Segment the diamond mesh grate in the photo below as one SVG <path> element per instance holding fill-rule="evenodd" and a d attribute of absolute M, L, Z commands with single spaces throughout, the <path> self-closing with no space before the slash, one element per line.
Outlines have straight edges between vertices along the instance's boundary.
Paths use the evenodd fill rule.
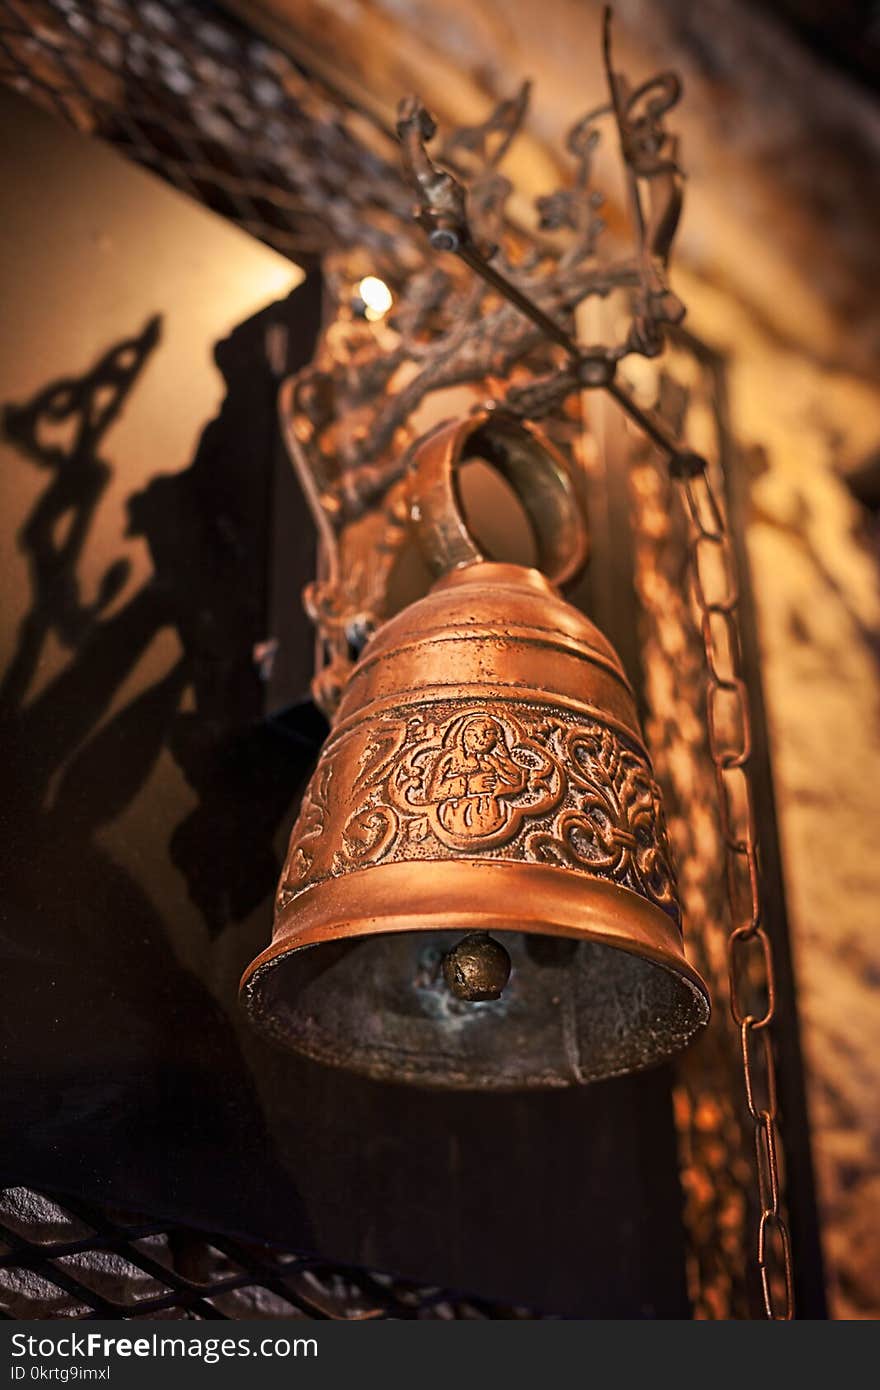
<path fill-rule="evenodd" d="M 140 1318 L 213 1320 L 290 1318 L 344 1320 L 397 1319 L 401 1320 L 520 1319 L 531 1317 L 525 1311 L 406 1282 L 220 1236 L 148 1220 L 137 1215 L 98 1209 L 76 1199 L 54 1197 L 27 1187 L 0 1189 L 0 1317 L 7 1319 L 49 1319 Z"/>
<path fill-rule="evenodd" d="M 202 0 L 0 0 L 0 80 L 55 112 L 79 130 L 113 142 L 125 154 L 282 253 L 303 261 L 315 259 L 332 247 L 357 244 L 377 254 L 391 252 L 395 236 L 410 223 L 410 197 L 396 168 L 389 138 L 368 119 L 298 69 L 290 58 Z"/>

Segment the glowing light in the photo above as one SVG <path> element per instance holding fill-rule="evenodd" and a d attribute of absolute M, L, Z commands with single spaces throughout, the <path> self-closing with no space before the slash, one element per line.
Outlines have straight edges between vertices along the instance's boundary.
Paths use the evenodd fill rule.
<path fill-rule="evenodd" d="M 377 277 L 371 275 L 362 279 L 358 286 L 358 293 L 365 306 L 365 317 L 371 321 L 377 321 L 384 317 L 392 306 L 393 300 L 391 292 L 385 282 Z"/>

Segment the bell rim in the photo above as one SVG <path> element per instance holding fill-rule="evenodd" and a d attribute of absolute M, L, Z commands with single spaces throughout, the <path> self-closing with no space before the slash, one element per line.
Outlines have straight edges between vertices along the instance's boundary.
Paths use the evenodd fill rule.
<path fill-rule="evenodd" d="M 442 930 L 486 930 L 495 934 L 522 933 L 591 942 L 641 957 L 678 977 L 693 992 L 695 1026 L 669 1056 L 681 1051 L 708 1025 L 712 1005 L 707 985 L 685 955 L 682 934 L 668 914 L 629 887 L 563 867 L 509 860 L 471 858 L 465 861 L 413 861 L 373 866 L 312 884 L 277 913 L 273 941 L 246 968 L 239 984 L 239 997 L 252 1022 L 263 1030 L 266 1026 L 259 999 L 259 982 L 291 955 L 333 942 L 438 930 L 437 901 L 443 901 Z M 498 901 L 516 904 L 516 916 L 497 908 Z"/>

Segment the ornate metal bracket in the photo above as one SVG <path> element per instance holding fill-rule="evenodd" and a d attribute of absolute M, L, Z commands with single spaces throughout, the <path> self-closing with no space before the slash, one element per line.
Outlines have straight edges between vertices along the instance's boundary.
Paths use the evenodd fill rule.
<path fill-rule="evenodd" d="M 469 387 L 476 406 L 490 397 L 515 417 L 535 419 L 551 416 L 583 389 L 604 389 L 667 455 L 675 473 L 686 476 L 703 471 L 704 461 L 681 447 L 660 420 L 640 407 L 617 379 L 617 365 L 631 353 L 653 358 L 663 349 L 665 330 L 683 319 L 685 308 L 669 288 L 666 270 L 681 210 L 682 184 L 675 139 L 663 122 L 681 94 L 677 76 L 666 71 L 634 87 L 612 67 L 610 14 L 606 12 L 603 51 L 608 98 L 576 121 L 565 142 L 575 165 L 572 185 L 538 198 L 535 230 L 514 227 L 506 208 L 513 188 L 499 168 L 527 113 L 529 85 L 499 105 L 485 123 L 453 131 L 433 158 L 426 149 L 437 133 L 434 120 L 415 96 L 401 103 L 398 125 L 406 172 L 418 195 L 417 220 L 428 233 L 429 246 L 401 237 L 400 265 L 385 269 L 396 304 L 388 320 L 374 325 L 359 315 L 351 299 L 356 273 L 350 262 L 330 267 L 338 304 L 312 365 L 282 386 L 281 407 L 289 449 L 321 536 L 321 571 L 306 593 L 306 605 L 318 628 L 319 654 L 314 692 L 324 710 L 333 711 L 355 654 L 385 614 L 389 576 L 406 536 L 406 513 L 401 486 L 408 450 L 425 428 L 424 402 L 450 387 Z M 603 119 L 614 127 L 628 191 L 634 246 L 617 259 L 603 253 L 603 195 L 593 187 L 593 162 Z M 567 325 L 579 304 L 621 290 L 629 296 L 627 331 L 616 343 L 579 345 Z M 431 259 L 430 251 L 453 254 Z"/>

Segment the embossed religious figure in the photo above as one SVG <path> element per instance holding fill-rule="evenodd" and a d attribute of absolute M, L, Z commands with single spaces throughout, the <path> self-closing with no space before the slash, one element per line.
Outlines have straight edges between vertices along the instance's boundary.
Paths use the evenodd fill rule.
<path fill-rule="evenodd" d="M 497 720 L 489 715 L 476 715 L 463 721 L 453 745 L 438 753 L 427 787 L 429 799 L 436 804 L 438 820 L 448 833 L 463 838 L 480 838 L 493 835 L 508 824 L 509 811 L 504 802 L 522 792 L 528 783 L 527 770 L 514 761 L 505 744 L 503 732 Z"/>
<path fill-rule="evenodd" d="M 563 777 L 556 757 L 509 721 L 477 711 L 451 719 L 443 728 L 411 749 L 389 784 L 389 791 L 400 809 L 425 815 L 432 831 L 442 843 L 455 848 L 493 847 L 513 839 L 525 818 L 551 810 L 563 794 Z"/>

